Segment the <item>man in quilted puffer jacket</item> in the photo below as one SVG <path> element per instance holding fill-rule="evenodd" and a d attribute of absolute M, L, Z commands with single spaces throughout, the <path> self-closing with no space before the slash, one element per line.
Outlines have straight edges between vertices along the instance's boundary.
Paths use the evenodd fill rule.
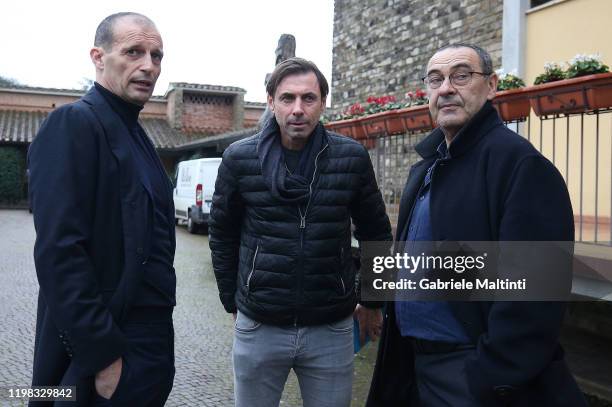
<path fill-rule="evenodd" d="M 314 63 L 298 58 L 290 58 L 277 66 L 267 83 L 268 105 L 273 114 L 260 133 L 231 145 L 224 153 L 215 187 L 209 228 L 213 265 L 223 307 L 236 318 L 233 354 L 236 406 L 278 406 L 288 373 L 293 368 L 299 380 L 304 406 L 350 406 L 353 369 L 353 314 L 359 320 L 363 335 L 367 332 L 373 339 L 379 335 L 382 322 L 381 311 L 372 304 L 357 305 L 356 274 L 351 256 L 351 219 L 355 226 L 355 237 L 361 241 L 392 241 L 391 228 L 367 150 L 359 143 L 349 138 L 328 132 L 318 121 L 325 107 L 329 84 Z"/>

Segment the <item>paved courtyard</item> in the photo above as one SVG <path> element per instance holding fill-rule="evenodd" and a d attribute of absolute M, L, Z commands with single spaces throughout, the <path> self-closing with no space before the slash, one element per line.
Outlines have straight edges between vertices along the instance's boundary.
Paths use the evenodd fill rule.
<path fill-rule="evenodd" d="M 220 303 L 212 269 L 207 235 L 189 235 L 182 225 L 177 230 L 177 247 L 175 265 L 177 276 L 177 306 L 174 313 L 176 358 L 176 374 L 173 390 L 166 406 L 233 406 L 233 388 L 230 358 L 233 327 L 233 320 L 223 309 Z M 0 322 L 0 387 L 7 386 L 26 385 L 30 384 L 34 339 L 36 304 L 38 289 L 32 254 L 35 235 L 31 215 L 22 210 L 0 210 Z M 371 375 L 375 349 L 368 344 L 356 358 L 356 366 L 353 395 L 353 406 L 363 406 Z M 301 406 L 296 376 L 291 375 L 280 406 Z M 5 400 L 0 400 L 0 406 L 11 405 Z"/>

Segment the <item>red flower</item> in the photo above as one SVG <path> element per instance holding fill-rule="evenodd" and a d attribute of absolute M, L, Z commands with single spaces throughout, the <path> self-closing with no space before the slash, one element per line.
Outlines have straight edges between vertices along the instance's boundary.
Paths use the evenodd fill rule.
<path fill-rule="evenodd" d="M 361 103 L 357 102 L 356 103 L 350 106 L 348 110 L 348 113 L 351 115 L 356 115 L 363 114 L 365 110 L 364 109 L 360 104 Z"/>

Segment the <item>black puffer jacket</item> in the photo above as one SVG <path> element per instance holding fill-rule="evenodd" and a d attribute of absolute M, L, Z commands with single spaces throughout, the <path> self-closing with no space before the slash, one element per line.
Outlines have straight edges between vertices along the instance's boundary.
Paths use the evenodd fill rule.
<path fill-rule="evenodd" d="M 237 308 L 251 318 L 264 323 L 278 325 L 300 324 L 311 325 L 333 322 L 350 315 L 356 304 L 355 271 L 351 257 L 351 217 L 355 226 L 355 238 L 364 241 L 392 241 L 391 229 L 381 194 L 377 186 L 371 162 L 366 149 L 352 139 L 325 131 L 323 147 L 317 156 L 311 194 L 306 208 L 302 208 L 303 222 L 298 206 L 281 202 L 272 195 L 262 173 L 260 144 L 262 133 L 234 143 L 224 152 L 215 187 L 209 225 L 210 243 L 213 265 L 222 303 L 228 312 L 235 312 Z"/>

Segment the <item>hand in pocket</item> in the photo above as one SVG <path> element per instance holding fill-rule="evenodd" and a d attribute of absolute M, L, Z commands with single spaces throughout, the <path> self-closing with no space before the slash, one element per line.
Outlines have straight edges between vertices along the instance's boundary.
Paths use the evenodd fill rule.
<path fill-rule="evenodd" d="M 95 375 L 95 388 L 97 393 L 102 397 L 109 400 L 113 395 L 118 385 L 121 375 L 123 365 L 122 358 L 119 358 L 110 365 Z"/>

